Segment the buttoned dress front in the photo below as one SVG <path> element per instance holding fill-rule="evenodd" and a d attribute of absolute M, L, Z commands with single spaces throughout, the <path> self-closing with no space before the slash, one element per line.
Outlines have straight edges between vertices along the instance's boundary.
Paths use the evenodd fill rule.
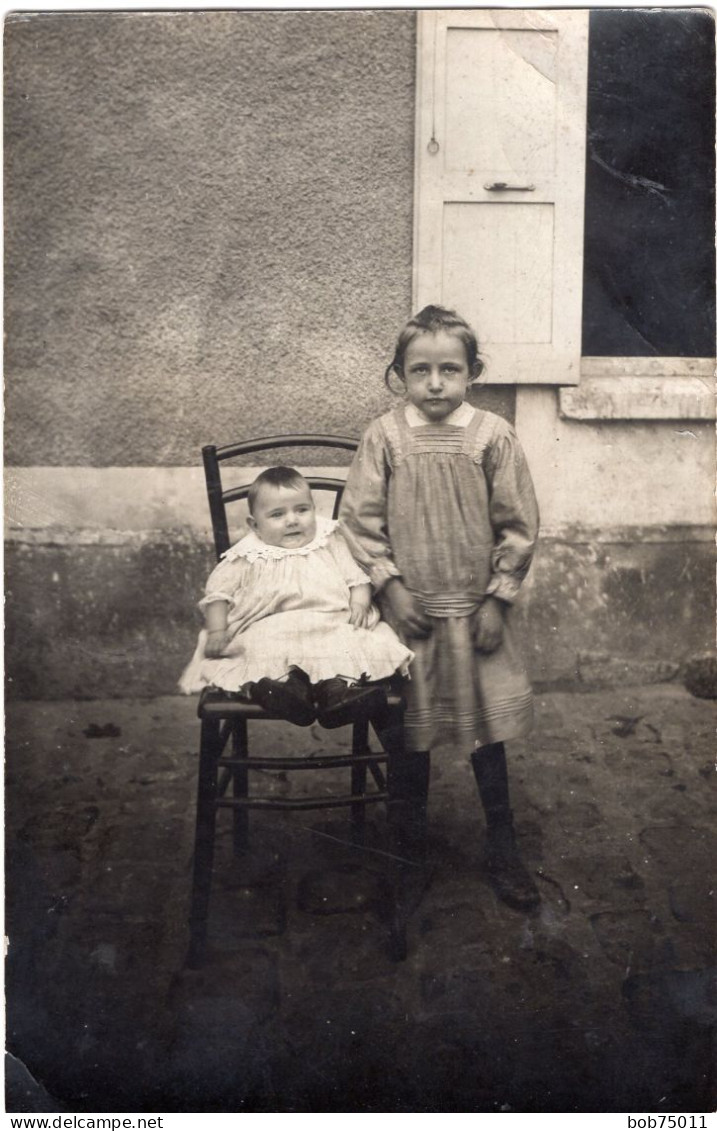
<path fill-rule="evenodd" d="M 510 607 L 530 566 L 538 531 L 538 509 L 528 466 L 514 431 L 501 417 L 464 403 L 441 423 L 427 422 L 412 404 L 403 405 L 376 420 L 367 428 L 348 474 L 340 518 L 353 551 L 379 593 L 390 577 L 400 577 L 433 623 L 428 639 L 405 641 L 415 653 L 410 669 L 405 724 L 409 748 L 420 750 L 448 741 L 464 750 L 525 735 L 532 725 L 532 693 L 512 622 Z M 472 616 L 490 593 L 505 603 L 503 641 L 491 655 L 475 651 L 472 636 Z M 384 618 L 391 622 L 389 604 L 381 601 Z"/>

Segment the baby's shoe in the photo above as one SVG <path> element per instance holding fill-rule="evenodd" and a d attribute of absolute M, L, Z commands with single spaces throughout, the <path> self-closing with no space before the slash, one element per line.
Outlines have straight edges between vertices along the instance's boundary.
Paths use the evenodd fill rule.
<path fill-rule="evenodd" d="M 317 720 L 321 726 L 327 729 L 334 729 L 354 722 L 357 718 L 372 714 L 386 703 L 386 685 L 381 683 L 366 683 L 349 686 L 345 681 L 339 678 L 334 678 L 315 684 L 315 698 L 317 714 Z"/>
<path fill-rule="evenodd" d="M 280 681 L 263 678 L 251 686 L 252 699 L 271 715 L 293 723 L 299 726 L 309 726 L 315 721 L 316 715 L 311 690 L 311 685 L 303 672 L 294 669 L 285 680 Z"/>

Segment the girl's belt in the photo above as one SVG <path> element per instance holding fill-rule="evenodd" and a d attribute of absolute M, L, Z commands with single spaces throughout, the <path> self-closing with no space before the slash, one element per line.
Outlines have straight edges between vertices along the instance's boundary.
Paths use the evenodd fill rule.
<path fill-rule="evenodd" d="M 483 600 L 482 596 L 460 592 L 456 593 L 449 593 L 429 594 L 418 591 L 411 591 L 420 603 L 424 612 L 431 616 L 440 618 L 469 616 L 479 608 Z"/>

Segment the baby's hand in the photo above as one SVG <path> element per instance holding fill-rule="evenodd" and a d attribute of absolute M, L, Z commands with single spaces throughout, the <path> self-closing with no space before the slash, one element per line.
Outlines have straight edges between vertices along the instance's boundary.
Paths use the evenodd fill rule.
<path fill-rule="evenodd" d="M 371 594 L 369 586 L 357 586 L 352 589 L 350 594 L 349 609 L 349 623 L 355 628 L 367 628 L 371 603 Z"/>
<path fill-rule="evenodd" d="M 475 650 L 484 654 L 489 654 L 495 651 L 501 643 L 503 638 L 503 614 L 502 603 L 492 596 L 488 596 L 472 618 L 472 631 Z"/>
<path fill-rule="evenodd" d="M 218 658 L 222 655 L 228 643 L 228 634 L 226 629 L 218 629 L 214 630 L 208 630 L 204 649 L 206 657 L 211 658 Z"/>

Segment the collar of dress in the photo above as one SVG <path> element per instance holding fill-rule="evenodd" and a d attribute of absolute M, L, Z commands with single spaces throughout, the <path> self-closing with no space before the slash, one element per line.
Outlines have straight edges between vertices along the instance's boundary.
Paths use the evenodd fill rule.
<path fill-rule="evenodd" d="M 438 423 L 432 421 L 422 414 L 418 408 L 411 402 L 407 402 L 405 406 L 405 418 L 408 425 L 412 428 L 432 424 L 437 427 L 448 425 L 463 427 L 467 426 L 475 414 L 476 410 L 468 401 L 464 401 L 443 420 Z"/>
<path fill-rule="evenodd" d="M 263 542 L 253 530 L 249 533 L 222 555 L 222 560 L 231 561 L 243 558 L 253 563 L 259 560 L 280 560 L 288 557 L 305 556 L 317 549 L 323 547 L 338 526 L 338 521 L 317 516 L 316 522 L 317 526 L 316 534 L 311 542 L 301 547 L 291 548 L 270 545 Z"/>

